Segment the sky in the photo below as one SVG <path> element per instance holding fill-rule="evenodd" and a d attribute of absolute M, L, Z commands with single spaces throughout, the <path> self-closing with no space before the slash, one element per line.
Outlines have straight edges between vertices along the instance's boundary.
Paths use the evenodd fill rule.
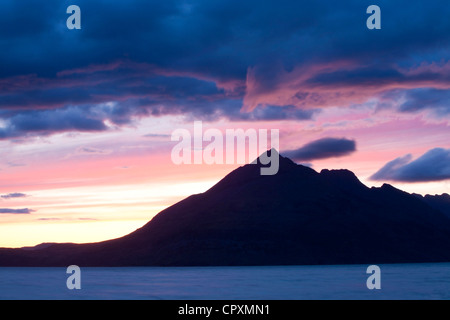
<path fill-rule="evenodd" d="M 174 130 L 182 128 L 193 131 L 194 121 L 202 121 L 204 127 L 224 131 L 231 129 L 279 129 L 279 153 L 315 170 L 344 168 L 352 171 L 369 187 L 389 183 L 400 189 L 425 195 L 450 193 L 450 5 L 448 1 L 337 1 L 170 0 L 161 1 L 135 0 L 60 1 L 5 0 L 0 3 L 0 208 L 0 247 L 32 246 L 44 242 L 95 242 L 125 235 L 142 226 L 161 210 L 192 194 L 205 191 L 241 164 L 174 164 L 170 156 L 175 144 L 170 138 Z M 366 8 L 374 3 L 381 8 L 381 29 L 368 29 Z M 66 8 L 75 4 L 81 9 L 81 29 L 68 30 Z"/>

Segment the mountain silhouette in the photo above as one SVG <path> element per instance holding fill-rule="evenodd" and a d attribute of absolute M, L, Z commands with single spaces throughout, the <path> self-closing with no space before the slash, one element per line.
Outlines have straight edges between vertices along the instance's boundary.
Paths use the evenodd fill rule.
<path fill-rule="evenodd" d="M 207 266 L 266 265 L 339 264 L 356 264 L 424 262 L 450 262 L 450 216 L 444 212 L 444 206 L 423 197 L 401 191 L 386 183 L 380 188 L 369 188 L 359 181 L 355 174 L 347 170 L 323 170 L 319 173 L 312 169 L 298 164 L 280 155 L 278 174 L 270 176 L 260 175 L 261 162 L 245 165 L 231 172 L 206 192 L 191 196 L 163 210 L 145 225 L 126 236 L 117 239 L 87 244 L 47 244 L 33 248 L 21 249 L 0 248 L 0 266 L 68 266 L 74 264 L 81 266 Z"/>
<path fill-rule="evenodd" d="M 432 207 L 444 213 L 449 217 L 450 217 L 450 195 L 446 193 L 445 193 L 441 195 L 427 195 L 423 197 L 420 195 L 415 195 L 422 199 L 428 204 Z"/>

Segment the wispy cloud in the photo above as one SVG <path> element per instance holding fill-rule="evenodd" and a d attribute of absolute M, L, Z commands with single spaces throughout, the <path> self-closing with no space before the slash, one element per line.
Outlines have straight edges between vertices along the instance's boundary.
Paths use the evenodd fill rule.
<path fill-rule="evenodd" d="M 113 150 L 109 150 L 91 147 L 81 147 L 77 149 L 76 154 L 81 155 L 106 155 L 111 153 L 112 151 Z"/>
<path fill-rule="evenodd" d="M 28 209 L 29 208 L 18 209 L 0 208 L 0 214 L 29 214 L 35 211 L 36 210 Z"/>
<path fill-rule="evenodd" d="M 0 195 L 0 198 L 5 199 L 20 198 L 26 197 L 29 196 L 23 193 L 8 193 L 10 194 Z"/>
<path fill-rule="evenodd" d="M 151 133 L 143 135 L 143 137 L 148 138 L 165 138 L 170 139 L 171 135 L 167 134 L 160 134 L 154 133 Z"/>
<path fill-rule="evenodd" d="M 46 218 L 39 218 L 35 220 L 42 221 L 98 221 L 98 219 L 86 217 L 80 218 L 61 218 L 53 217 L 50 217 Z"/>

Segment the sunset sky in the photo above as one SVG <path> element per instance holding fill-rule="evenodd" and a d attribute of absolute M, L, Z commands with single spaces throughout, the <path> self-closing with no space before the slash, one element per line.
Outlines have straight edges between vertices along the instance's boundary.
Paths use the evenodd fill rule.
<path fill-rule="evenodd" d="M 278 129 L 280 133 L 280 152 L 316 170 L 345 168 L 351 170 L 368 186 L 380 186 L 385 182 L 405 191 L 423 194 L 450 193 L 450 5 L 449 1 L 304 1 L 166 0 L 162 1 L 122 0 L 114 1 L 4 0 L 0 5 L 0 247 L 32 246 L 44 242 L 88 242 L 106 240 L 127 234 L 142 226 L 161 210 L 191 194 L 203 192 L 240 165 L 176 165 L 171 161 L 172 132 L 180 127 L 193 131 L 194 121 L 202 121 L 205 129 Z M 366 7 L 376 3 L 381 9 L 381 30 L 368 30 Z M 73 3 L 81 8 L 81 30 L 68 30 L 66 8 Z"/>

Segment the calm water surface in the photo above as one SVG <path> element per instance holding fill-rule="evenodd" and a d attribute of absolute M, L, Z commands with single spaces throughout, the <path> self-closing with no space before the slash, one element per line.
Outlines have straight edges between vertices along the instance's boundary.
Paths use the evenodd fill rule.
<path fill-rule="evenodd" d="M 438 264 L 409 264 L 379 265 L 381 269 L 381 290 L 367 290 L 366 281 L 369 275 L 365 273 L 368 265 L 312 266 L 239 267 L 188 267 L 90 268 L 81 268 L 81 290 L 67 290 L 66 281 L 69 276 L 64 268 L 0 268 L 0 299 L 146 299 L 157 300 L 161 299 L 180 300 L 210 299 L 239 300 L 245 299 L 254 300 L 267 299 L 274 300 L 321 299 L 450 299 L 450 263 Z"/>

